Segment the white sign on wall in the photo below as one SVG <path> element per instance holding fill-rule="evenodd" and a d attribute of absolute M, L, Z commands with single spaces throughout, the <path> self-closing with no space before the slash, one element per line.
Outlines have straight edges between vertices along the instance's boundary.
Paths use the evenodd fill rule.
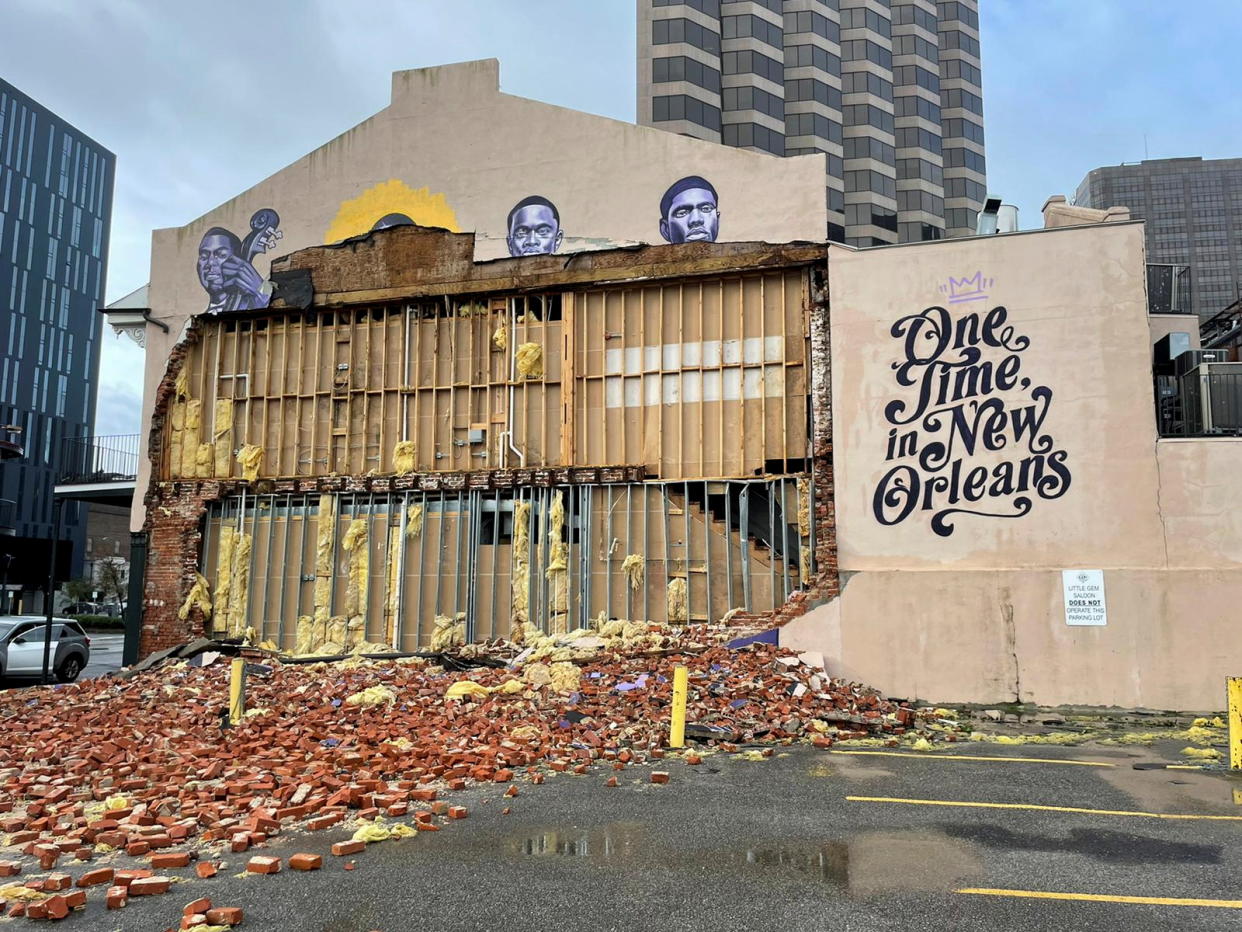
<path fill-rule="evenodd" d="M 1107 624 L 1107 613 L 1105 597 L 1103 570 L 1076 569 L 1062 571 L 1065 621 L 1068 626 L 1102 626 Z"/>

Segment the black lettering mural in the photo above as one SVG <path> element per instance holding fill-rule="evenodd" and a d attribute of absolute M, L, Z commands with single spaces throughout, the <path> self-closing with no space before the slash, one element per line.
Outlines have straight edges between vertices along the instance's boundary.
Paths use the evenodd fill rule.
<path fill-rule="evenodd" d="M 662 237 L 669 243 L 698 242 L 716 242 L 720 223 L 719 200 L 716 190 L 706 179 L 698 176 L 687 176 L 677 181 L 667 189 L 661 200 L 659 229 Z"/>
<path fill-rule="evenodd" d="M 551 201 L 541 196 L 533 195 L 520 200 L 509 212 L 507 220 L 507 243 L 511 257 L 554 253 L 560 248 L 563 238 L 559 212 Z"/>
<path fill-rule="evenodd" d="M 243 240 L 223 227 L 213 227 L 207 230 L 200 241 L 197 262 L 197 272 L 200 283 L 209 296 L 209 303 L 206 312 L 213 314 L 267 308 L 271 294 L 264 286 L 264 279 L 253 266 L 253 258 L 274 248 L 283 235 L 279 229 L 280 217 L 274 209 L 265 208 L 253 213 L 250 222 L 251 229 Z"/>
<path fill-rule="evenodd" d="M 912 391 L 884 406 L 884 418 L 890 426 L 884 461 L 891 464 L 873 492 L 872 505 L 875 518 L 885 526 L 897 525 L 919 512 L 931 512 L 931 530 L 945 538 L 953 533 L 955 514 L 1012 519 L 1026 515 L 1033 507 L 1032 495 L 1049 501 L 1063 496 L 1072 482 L 1066 454 L 1044 428 L 1054 392 L 1022 374 L 1023 356 L 1031 341 L 1016 331 L 1003 305 L 958 316 L 940 305 L 897 319 L 889 333 L 901 342 L 901 358 L 893 364 L 897 385 Z M 952 279 L 942 288 L 951 306 L 986 300 L 991 282 L 978 273 L 969 279 Z M 1010 455 L 994 465 L 975 465 L 976 457 L 1005 451 Z"/>

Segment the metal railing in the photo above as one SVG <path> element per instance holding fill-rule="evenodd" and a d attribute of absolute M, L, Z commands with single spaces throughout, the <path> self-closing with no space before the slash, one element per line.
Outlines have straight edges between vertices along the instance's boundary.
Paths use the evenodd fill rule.
<path fill-rule="evenodd" d="M 132 481 L 136 478 L 139 460 L 140 434 L 135 434 L 95 437 L 87 436 L 64 439 L 56 480 L 65 484 Z"/>

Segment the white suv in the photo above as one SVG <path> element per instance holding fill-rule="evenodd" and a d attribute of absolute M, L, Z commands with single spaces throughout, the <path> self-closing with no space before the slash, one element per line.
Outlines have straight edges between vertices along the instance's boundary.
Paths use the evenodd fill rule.
<path fill-rule="evenodd" d="M 33 615 L 0 616 L 0 677 L 36 677 L 42 675 L 46 629 L 46 617 Z M 62 617 L 54 617 L 52 621 L 52 641 L 49 654 L 49 660 L 56 679 L 63 683 L 71 682 L 77 678 L 88 663 L 90 654 L 90 639 L 78 622 Z"/>

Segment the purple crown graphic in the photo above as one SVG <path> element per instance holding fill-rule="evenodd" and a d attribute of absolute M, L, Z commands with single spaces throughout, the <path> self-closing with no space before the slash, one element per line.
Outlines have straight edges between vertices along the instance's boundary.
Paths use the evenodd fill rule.
<path fill-rule="evenodd" d="M 951 275 L 946 282 L 938 286 L 938 290 L 948 298 L 949 303 L 958 303 L 982 300 L 988 298 L 988 291 L 994 283 L 994 279 L 990 278 L 985 279 L 981 271 L 977 271 L 973 276 L 966 278 L 958 278 Z"/>

